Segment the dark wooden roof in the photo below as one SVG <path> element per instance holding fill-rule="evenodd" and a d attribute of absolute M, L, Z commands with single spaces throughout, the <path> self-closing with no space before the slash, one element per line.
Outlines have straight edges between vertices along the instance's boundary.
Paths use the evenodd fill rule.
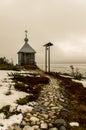
<path fill-rule="evenodd" d="M 52 46 L 54 45 L 50 42 L 44 45 L 42 46 Z"/>
<path fill-rule="evenodd" d="M 36 53 L 36 51 L 26 42 L 23 46 L 18 52 L 19 53 Z"/>

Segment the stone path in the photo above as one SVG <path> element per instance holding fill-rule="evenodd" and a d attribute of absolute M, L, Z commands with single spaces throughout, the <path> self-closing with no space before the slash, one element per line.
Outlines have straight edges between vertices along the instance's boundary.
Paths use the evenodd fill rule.
<path fill-rule="evenodd" d="M 66 122 L 62 119 L 58 119 L 58 116 L 59 112 L 62 108 L 62 106 L 60 104 L 60 100 L 61 98 L 59 88 L 58 81 L 52 77 L 48 77 L 50 78 L 50 84 L 48 85 L 44 85 L 42 88 L 41 94 L 40 95 L 37 101 L 35 102 L 29 102 L 28 105 L 33 107 L 34 109 L 30 112 L 24 113 L 22 122 L 21 122 L 20 126 L 16 125 L 12 126 L 15 130 L 66 130 Z M 12 128 L 9 128 L 9 130 L 12 130 Z"/>

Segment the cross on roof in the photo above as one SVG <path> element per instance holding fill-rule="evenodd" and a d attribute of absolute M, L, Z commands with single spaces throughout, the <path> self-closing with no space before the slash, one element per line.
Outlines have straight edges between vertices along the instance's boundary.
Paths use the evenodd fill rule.
<path fill-rule="evenodd" d="M 25 35 L 27 39 L 27 34 L 28 32 L 29 31 L 25 30 Z"/>

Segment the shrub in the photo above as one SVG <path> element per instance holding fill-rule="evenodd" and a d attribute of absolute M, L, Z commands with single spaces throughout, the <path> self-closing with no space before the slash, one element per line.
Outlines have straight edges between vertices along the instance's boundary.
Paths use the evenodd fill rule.
<path fill-rule="evenodd" d="M 1 57 L 0 60 L 0 64 L 4 64 L 7 65 L 11 64 L 8 59 L 5 58 L 7 57 Z"/>
<path fill-rule="evenodd" d="M 29 86 L 24 84 L 25 83 L 20 83 L 16 82 L 14 86 L 16 90 L 27 92 L 29 91 Z"/>
<path fill-rule="evenodd" d="M 36 94 L 32 95 L 34 94 L 27 96 L 23 98 L 19 98 L 16 102 L 18 103 L 16 104 L 23 105 L 24 105 L 28 103 L 29 102 L 34 101 L 38 98 L 38 94 Z"/>
<path fill-rule="evenodd" d="M 26 84 L 31 85 L 44 84 L 48 84 L 49 82 L 49 78 L 45 77 L 34 77 L 24 76 L 17 74 L 19 75 L 14 75 L 14 78 L 12 78 L 18 81 L 22 82 Z"/>
<path fill-rule="evenodd" d="M 10 105 L 5 105 L 7 106 L 3 106 L 0 110 L 0 113 L 5 113 L 3 114 L 7 117 L 4 118 L 8 118 L 13 115 L 16 114 L 16 115 L 21 113 L 21 112 L 16 110 L 16 109 L 12 112 L 10 112 Z"/>
<path fill-rule="evenodd" d="M 80 73 L 78 68 L 77 67 L 75 71 L 73 65 L 70 66 L 70 67 L 72 71 L 72 77 L 73 75 L 74 79 L 81 80 L 82 78 L 82 74 Z"/>
<path fill-rule="evenodd" d="M 70 67 L 72 71 L 72 76 L 74 77 L 75 76 L 74 69 L 73 65 L 70 66 Z"/>
<path fill-rule="evenodd" d="M 23 67 L 28 70 L 34 70 L 38 69 L 38 66 L 36 65 L 24 65 Z"/>
<path fill-rule="evenodd" d="M 4 113 L 4 114 L 6 117 L 7 119 L 11 114 L 9 110 L 10 110 L 10 105 L 7 105 L 5 106 L 0 109 L 0 113 Z"/>
<path fill-rule="evenodd" d="M 11 95 L 11 88 L 12 86 L 10 84 L 7 92 L 6 95 Z"/>
<path fill-rule="evenodd" d="M 27 96 L 23 98 L 19 98 L 16 102 L 18 103 L 16 104 L 23 105 L 24 105 L 28 103 L 29 101 L 29 96 Z"/>

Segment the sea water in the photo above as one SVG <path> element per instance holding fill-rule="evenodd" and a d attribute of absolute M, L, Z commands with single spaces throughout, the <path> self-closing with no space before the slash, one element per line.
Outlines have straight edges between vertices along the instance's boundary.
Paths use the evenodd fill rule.
<path fill-rule="evenodd" d="M 77 64 L 71 63 L 73 64 L 51 64 L 50 67 L 50 71 L 53 72 L 60 72 L 62 74 L 67 73 L 65 74 L 70 74 L 71 76 L 72 70 L 70 66 L 72 65 L 74 69 L 75 74 L 78 69 L 79 74 L 80 72 L 83 78 L 81 79 L 83 80 L 78 81 L 80 80 L 74 80 L 77 82 L 81 82 L 85 88 L 86 86 L 86 64 Z M 39 68 L 43 70 L 45 70 L 45 65 L 43 64 L 38 64 Z"/>
<path fill-rule="evenodd" d="M 78 73 L 79 71 L 81 73 L 83 77 L 86 77 L 86 64 L 77 64 L 71 63 L 73 64 L 51 64 L 50 67 L 51 72 L 55 72 L 66 73 L 71 74 L 72 71 L 70 66 L 73 65 L 75 73 L 78 69 Z M 45 70 L 45 65 L 43 64 L 38 64 L 39 67 L 43 70 Z"/>

